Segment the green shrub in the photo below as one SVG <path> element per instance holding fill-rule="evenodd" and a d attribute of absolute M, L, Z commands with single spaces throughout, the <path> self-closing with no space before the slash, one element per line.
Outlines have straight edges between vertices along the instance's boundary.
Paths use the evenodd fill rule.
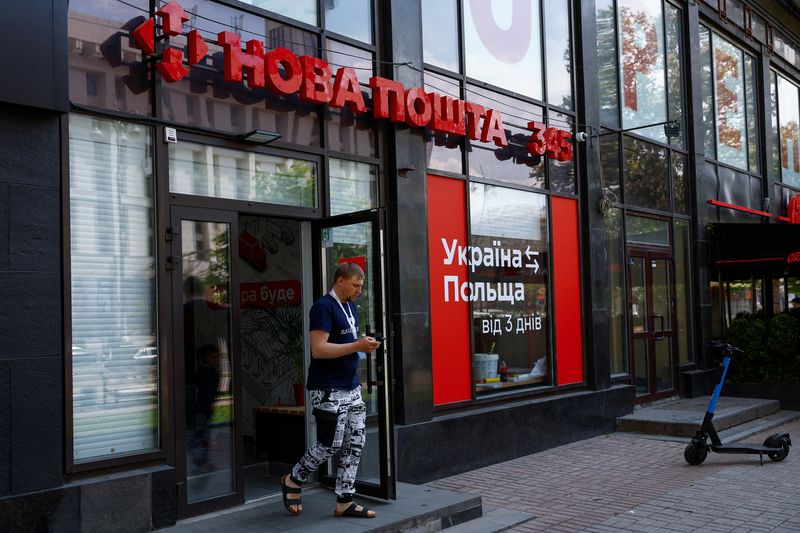
<path fill-rule="evenodd" d="M 743 350 L 745 354 L 735 354 L 729 370 L 729 378 L 732 383 L 800 383 L 800 321 L 792 315 L 780 314 L 768 319 L 743 317 L 734 319 L 727 331 L 726 341 Z"/>

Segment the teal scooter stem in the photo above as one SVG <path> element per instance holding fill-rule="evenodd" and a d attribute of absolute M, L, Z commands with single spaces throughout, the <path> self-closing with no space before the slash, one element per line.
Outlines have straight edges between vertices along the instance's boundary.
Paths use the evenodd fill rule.
<path fill-rule="evenodd" d="M 788 433 L 776 433 L 767 438 L 762 445 L 734 444 L 723 444 L 720 439 L 713 425 L 712 421 L 733 354 L 743 352 L 739 349 L 728 344 L 714 341 L 710 346 L 721 350 L 723 354 L 721 379 L 715 387 L 710 403 L 699 429 L 684 451 L 684 458 L 690 465 L 699 465 L 705 460 L 709 450 L 718 453 L 749 454 L 759 454 L 763 466 L 763 455 L 767 455 L 772 461 L 779 462 L 787 457 L 791 446 L 791 441 Z"/>

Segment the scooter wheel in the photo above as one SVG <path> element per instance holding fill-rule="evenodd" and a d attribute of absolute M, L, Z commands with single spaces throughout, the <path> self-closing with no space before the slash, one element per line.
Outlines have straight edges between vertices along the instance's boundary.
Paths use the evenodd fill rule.
<path fill-rule="evenodd" d="M 772 452 L 768 453 L 768 457 L 775 462 L 779 462 L 783 460 L 789 455 L 790 445 L 788 439 L 782 439 L 779 444 L 781 450 L 776 452 Z"/>
<path fill-rule="evenodd" d="M 685 460 L 691 465 L 699 465 L 703 463 L 707 455 L 708 451 L 707 445 L 702 442 L 692 442 L 686 446 L 684 453 Z"/>

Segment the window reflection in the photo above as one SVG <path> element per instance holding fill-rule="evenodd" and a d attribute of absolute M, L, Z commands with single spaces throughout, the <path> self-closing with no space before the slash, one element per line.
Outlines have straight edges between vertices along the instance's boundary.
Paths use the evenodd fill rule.
<path fill-rule="evenodd" d="M 280 15 L 282 15 L 312 25 L 317 25 L 317 0 L 239 0 L 244 3 L 268 10 Z"/>
<path fill-rule="evenodd" d="M 622 210 L 614 207 L 604 219 L 607 258 L 609 265 L 607 269 L 610 298 L 609 337 L 611 360 L 611 375 L 628 373 L 626 318 L 626 302 L 624 240 L 622 232 Z"/>
<path fill-rule="evenodd" d="M 672 152 L 671 156 L 672 160 L 672 171 L 674 203 L 674 211 L 678 213 L 689 214 L 689 204 L 688 185 L 686 169 L 686 156 L 676 152 Z"/>
<path fill-rule="evenodd" d="M 642 2 L 638 0 L 619 0 L 618 4 L 620 29 L 622 81 L 622 123 L 624 128 L 631 128 L 665 121 L 667 117 L 665 77 L 665 48 L 663 35 L 664 21 L 661 2 Z M 661 126 L 640 130 L 639 133 L 662 142 L 667 141 Z"/>
<path fill-rule="evenodd" d="M 428 168 L 463 174 L 463 152 L 465 144 L 465 137 L 442 133 L 433 132 L 430 128 L 426 128 L 425 135 Z M 455 98 L 460 97 L 459 81 L 426 71 L 425 76 L 425 93 L 434 92 Z"/>
<path fill-rule="evenodd" d="M 625 136 L 624 141 L 625 173 L 624 189 L 626 203 L 646 208 L 669 211 L 670 183 L 667 163 L 668 159 L 668 150 L 653 144 L 630 137 Z"/>
<path fill-rule="evenodd" d="M 472 86 L 467 86 L 466 99 L 471 102 L 500 111 L 503 117 L 508 147 L 498 147 L 492 142 L 468 141 L 469 172 L 471 176 L 542 188 L 546 188 L 544 157 L 530 155 L 527 146 L 531 132 L 526 128 L 528 121 L 544 122 L 543 111 L 541 107 Z"/>
<path fill-rule="evenodd" d="M 456 72 L 460 71 L 459 62 L 458 21 L 456 0 L 422 0 L 423 40 L 423 54 L 425 62 Z"/>
<path fill-rule="evenodd" d="M 542 59 L 539 2 L 518 2 L 501 4 L 484 0 L 464 0 L 464 27 L 466 74 L 471 77 L 485 81 L 499 87 L 541 100 L 543 92 L 542 83 Z"/>
<path fill-rule="evenodd" d="M 669 119 L 678 121 L 681 126 L 679 135 L 669 139 L 670 144 L 683 146 L 686 127 L 683 118 L 683 99 L 682 76 L 682 30 L 681 13 L 679 9 L 669 4 L 665 4 L 666 24 L 668 84 L 669 102 Z"/>
<path fill-rule="evenodd" d="M 567 161 L 560 161 L 548 158 L 547 161 L 548 166 L 549 186 L 552 192 L 567 194 L 577 194 L 575 174 L 574 158 Z M 548 127 L 554 127 L 568 131 L 573 131 L 572 121 L 572 117 L 559 113 L 551 111 L 548 115 Z"/>
<path fill-rule="evenodd" d="M 497 289 L 498 293 L 494 298 L 486 291 L 482 297 L 477 294 L 473 305 L 474 339 L 474 360 L 476 387 L 479 392 L 517 385 L 545 384 L 553 382 L 549 343 L 548 276 L 546 270 L 549 248 L 547 199 L 545 195 L 476 183 L 470 183 L 470 245 L 488 255 L 473 270 L 470 279 L 474 286 Z M 503 365 L 507 369 L 506 382 L 502 382 L 498 372 Z M 510 257 L 508 260 L 489 258 L 493 255 Z M 490 326 L 494 323 L 500 323 L 500 332 Z"/>
<path fill-rule="evenodd" d="M 746 171 L 748 162 L 747 147 L 747 136 L 745 120 L 744 60 L 743 51 L 714 33 L 712 39 L 715 118 L 718 160 Z"/>
<path fill-rule="evenodd" d="M 368 164 L 331 158 L 329 162 L 329 172 L 330 204 L 331 216 L 358 211 L 366 210 L 377 207 L 378 192 L 377 188 L 377 166 Z"/>
<path fill-rule="evenodd" d="M 570 15 L 569 2 L 565 0 L 544 0 L 546 49 L 547 93 L 547 101 L 551 104 L 572 110 L 572 77 L 570 23 Z"/>
<path fill-rule="evenodd" d="M 344 0 L 342 1 L 325 1 L 324 5 L 325 29 L 368 43 L 372 44 L 372 0 Z"/>
<path fill-rule="evenodd" d="M 795 186 L 800 186 L 800 151 L 798 145 L 798 125 L 800 121 L 800 109 L 798 105 L 798 87 L 779 74 L 777 78 L 778 98 L 778 111 L 779 121 L 781 178 L 783 183 Z"/>
<path fill-rule="evenodd" d="M 614 126 L 618 126 L 619 122 L 618 114 L 619 110 L 618 103 L 619 96 L 617 58 L 616 19 L 613 0 L 596 0 L 598 66 L 600 103 L 600 114 L 601 122 Z"/>

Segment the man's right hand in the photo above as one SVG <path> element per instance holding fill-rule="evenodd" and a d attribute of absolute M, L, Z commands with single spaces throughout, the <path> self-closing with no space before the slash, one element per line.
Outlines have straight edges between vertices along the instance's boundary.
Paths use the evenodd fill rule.
<path fill-rule="evenodd" d="M 375 350 L 380 346 L 381 342 L 370 336 L 362 336 L 356 343 L 356 347 L 357 351 L 366 352 L 371 352 Z"/>

